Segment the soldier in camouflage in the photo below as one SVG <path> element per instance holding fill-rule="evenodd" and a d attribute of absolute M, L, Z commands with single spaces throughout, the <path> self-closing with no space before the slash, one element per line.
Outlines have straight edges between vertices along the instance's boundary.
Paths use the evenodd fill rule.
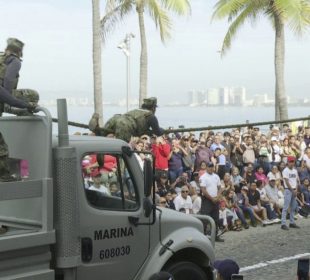
<path fill-rule="evenodd" d="M 16 91 L 17 86 L 19 73 L 21 66 L 21 60 L 23 48 L 24 44 L 19 40 L 15 38 L 9 38 L 7 41 L 7 46 L 4 53 L 0 53 L 0 117 L 4 111 L 5 106 L 8 106 L 9 109 L 11 106 L 24 109 L 27 109 L 32 112 L 36 107 L 37 104 L 32 103 L 22 99 L 19 95 L 24 93 Z M 10 174 L 10 170 L 8 162 L 8 148 L 1 133 L 0 134 L 0 181 L 10 181 L 15 180 Z"/>
<path fill-rule="evenodd" d="M 163 134 L 163 129 L 159 127 L 158 121 L 155 115 L 157 104 L 157 99 L 154 97 L 144 99 L 141 108 L 139 109 L 132 110 L 123 115 L 119 114 L 115 115 L 110 119 L 106 123 L 103 128 L 99 128 L 98 122 L 99 116 L 95 113 L 92 117 L 89 123 L 89 129 L 99 136 L 106 136 L 112 134 L 117 138 L 121 139 L 127 142 L 129 142 L 132 136 L 137 136 L 139 137 L 145 134 L 159 136 Z"/>
<path fill-rule="evenodd" d="M 24 43 L 19 40 L 15 38 L 9 38 L 7 41 L 7 46 L 4 53 L 0 53 L 0 111 L 0 115 L 2 115 L 4 108 L 4 104 L 15 107 L 25 109 L 32 111 L 35 109 L 37 104 L 34 104 L 18 98 L 13 95 L 13 91 L 16 90 L 18 82 L 19 74 L 21 67 L 21 60 Z"/>

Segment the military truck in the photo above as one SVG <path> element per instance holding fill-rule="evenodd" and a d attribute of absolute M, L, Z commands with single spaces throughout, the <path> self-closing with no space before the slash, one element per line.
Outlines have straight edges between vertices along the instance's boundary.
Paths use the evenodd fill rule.
<path fill-rule="evenodd" d="M 158 208 L 154 205 L 153 168 L 150 160 L 146 160 L 143 169 L 139 164 L 135 154 L 126 143 L 120 140 L 91 136 L 69 136 L 68 131 L 67 109 L 65 99 L 61 99 L 56 101 L 58 106 L 58 135 L 52 135 L 53 126 L 50 112 L 44 108 L 38 108 L 34 116 L 7 116 L 0 118 L 0 129 L 9 147 L 11 170 L 17 181 L 0 183 L 0 224 L 5 231 L 0 234 L 0 279 L 46 280 L 59 279 L 67 280 L 104 279 L 126 280 L 133 279 L 147 280 L 159 271 L 168 271 L 176 280 L 205 279 L 215 279 L 213 270 L 215 229 L 213 220 L 204 216 L 193 216 L 162 208 Z M 114 172 L 105 172 L 102 168 L 102 184 L 113 184 L 108 193 L 93 189 L 94 179 L 90 176 L 91 162 L 93 158 L 114 161 Z M 207 223 L 212 233 L 208 236 L 204 235 L 202 220 Z"/>

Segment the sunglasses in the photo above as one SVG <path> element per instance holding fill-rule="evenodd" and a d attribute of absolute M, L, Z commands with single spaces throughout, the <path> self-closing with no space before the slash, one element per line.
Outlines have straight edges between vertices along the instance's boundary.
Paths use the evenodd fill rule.
<path fill-rule="evenodd" d="M 148 138 L 147 137 L 143 137 L 140 139 L 144 140 L 148 140 Z"/>
<path fill-rule="evenodd" d="M 190 191 L 180 191 L 183 193 L 188 193 Z"/>
<path fill-rule="evenodd" d="M 160 204 L 166 204 L 166 201 L 160 201 Z"/>

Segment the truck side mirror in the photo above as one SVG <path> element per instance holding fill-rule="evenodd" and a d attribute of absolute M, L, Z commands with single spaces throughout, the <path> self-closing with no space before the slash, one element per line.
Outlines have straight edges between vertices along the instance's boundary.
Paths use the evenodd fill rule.
<path fill-rule="evenodd" d="M 153 168 L 152 163 L 150 159 L 145 159 L 144 162 L 144 193 L 145 197 L 149 197 L 151 194 L 152 189 L 153 185 Z"/>

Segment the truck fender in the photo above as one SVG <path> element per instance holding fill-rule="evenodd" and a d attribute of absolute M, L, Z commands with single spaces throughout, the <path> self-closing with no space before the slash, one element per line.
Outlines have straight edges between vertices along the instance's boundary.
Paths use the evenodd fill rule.
<path fill-rule="evenodd" d="M 185 261 L 189 261 L 194 263 L 202 268 L 206 271 L 215 258 L 214 249 L 209 239 L 199 231 L 194 229 L 191 227 L 186 227 L 177 230 L 168 235 L 162 240 L 162 244 L 158 244 L 151 253 L 148 259 L 147 259 L 135 278 L 136 279 L 143 279 L 147 280 L 152 275 L 162 270 L 167 266 L 174 262 Z M 168 249 L 164 250 L 163 245 L 172 243 L 171 244 Z"/>

